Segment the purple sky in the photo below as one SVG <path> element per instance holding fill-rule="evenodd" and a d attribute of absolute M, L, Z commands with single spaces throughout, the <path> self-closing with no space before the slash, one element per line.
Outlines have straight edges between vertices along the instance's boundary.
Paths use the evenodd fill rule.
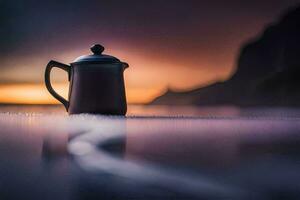
<path fill-rule="evenodd" d="M 215 0 L 204 1 L 198 0 L 160 0 L 144 1 L 138 0 L 118 1 L 114 0 L 98 1 L 71 0 L 67 1 L 52 0 L 34 1 L 0 1 L 0 62 L 0 83 L 29 82 L 43 82 L 44 67 L 51 58 L 68 63 L 80 55 L 89 53 L 89 47 L 95 43 L 102 43 L 106 48 L 108 54 L 112 54 L 129 63 L 131 67 L 126 79 L 128 88 L 171 87 L 181 89 L 188 89 L 214 81 L 227 79 L 234 68 L 240 46 L 253 37 L 258 35 L 266 25 L 277 20 L 281 13 L 291 6 L 297 5 L 300 0 L 265 0 L 239 1 L 229 0 L 225 1 Z M 55 80 L 59 82 L 63 82 L 66 77 L 58 73 Z"/>

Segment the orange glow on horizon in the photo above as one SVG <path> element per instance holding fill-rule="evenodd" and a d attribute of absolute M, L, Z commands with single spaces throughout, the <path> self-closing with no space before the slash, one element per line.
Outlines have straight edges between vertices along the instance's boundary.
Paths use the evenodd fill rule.
<path fill-rule="evenodd" d="M 59 102 L 53 97 L 49 93 L 46 88 L 44 84 L 40 84 L 8 84 L 0 85 L 0 103 L 19 104 L 59 104 Z M 128 103 L 131 104 L 135 103 L 138 104 L 143 104 L 148 103 L 154 98 L 162 93 L 164 91 L 160 88 L 143 89 L 133 88 L 128 88 L 126 91 L 126 95 Z M 53 84 L 55 91 L 65 98 L 67 97 L 68 93 L 68 84 L 58 83 L 60 84 Z"/>
<path fill-rule="evenodd" d="M 153 57 L 138 48 L 127 47 L 116 42 L 116 45 L 112 44 L 107 51 L 107 54 L 113 55 L 130 64 L 130 66 L 124 73 L 127 102 L 130 104 L 145 104 L 150 102 L 156 97 L 162 94 L 168 88 L 174 91 L 186 91 L 205 86 L 218 81 L 226 80 L 231 74 L 229 69 L 232 64 L 233 59 L 229 55 L 221 55 L 227 59 L 214 59 L 213 62 L 208 58 L 205 57 L 205 51 L 203 57 L 199 56 L 195 58 L 191 61 L 191 57 L 187 61 L 177 57 L 169 56 L 167 61 L 163 54 Z M 0 83 L 0 103 L 15 104 L 60 104 L 47 90 L 42 79 L 44 71 L 44 67 L 51 58 L 55 58 L 58 62 L 68 63 L 80 55 L 90 54 L 88 48 L 79 46 L 71 51 L 62 52 L 58 55 L 45 55 L 23 58 L 6 66 L 4 73 L 0 74 L 0 80 L 3 80 L 3 84 Z M 59 69 L 53 69 L 50 79 L 54 82 L 53 86 L 56 92 L 67 99 L 68 93 L 67 73 Z M 223 67 L 217 70 L 212 66 L 217 66 L 220 61 Z M 22 83 L 22 81 L 38 81 L 35 83 Z"/>
<path fill-rule="evenodd" d="M 231 57 L 233 54 L 228 55 L 222 54 L 222 58 L 212 60 L 204 56 L 208 53 L 203 52 L 203 56 L 193 57 L 193 61 L 189 56 L 187 61 L 177 56 L 173 57 L 170 54 L 166 59 L 164 54 L 156 55 L 149 55 L 145 50 L 118 42 L 116 40 L 115 44 L 110 44 L 106 53 L 115 56 L 123 61 L 127 62 L 130 66 L 124 73 L 127 102 L 130 104 L 145 104 L 150 102 L 156 97 L 162 94 L 168 88 L 174 91 L 186 91 L 205 86 L 218 81 L 225 81 L 230 75 L 229 66 L 233 66 Z M 86 46 L 81 45 L 69 51 L 63 51 L 58 54 L 56 52 L 48 54 L 36 55 L 18 59 L 13 62 L 7 64 L 0 75 L 0 79 L 3 84 L 0 83 L 0 103 L 17 104 L 60 104 L 57 100 L 49 94 L 42 80 L 46 63 L 52 58 L 60 62 L 68 64 L 78 56 L 91 54 Z M 62 70 L 55 68 L 51 74 L 51 79 L 55 90 L 62 96 L 66 98 L 68 95 L 67 73 Z M 219 66 L 221 61 L 223 67 L 216 69 L 212 66 Z M 21 83 L 26 81 L 30 82 L 28 83 Z M 37 83 L 29 83 L 32 81 Z M 14 60 L 12 58 L 7 60 Z"/>

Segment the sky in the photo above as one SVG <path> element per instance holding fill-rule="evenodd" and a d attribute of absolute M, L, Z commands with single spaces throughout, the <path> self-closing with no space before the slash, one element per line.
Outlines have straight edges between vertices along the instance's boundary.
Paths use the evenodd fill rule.
<path fill-rule="evenodd" d="M 260 34 L 266 26 L 278 19 L 282 13 L 290 7 L 300 4 L 300 0 L 258 0 L 246 1 L 228 0 L 224 1 L 216 0 L 205 1 L 201 0 L 151 0 L 147 1 L 135 0 L 111 0 L 107 1 L 95 0 L 86 1 L 82 0 L 46 0 L 40 1 L 26 0 L 0 0 L 0 103 L 58 103 L 47 92 L 43 82 L 45 66 L 51 59 L 70 64 L 75 58 L 90 53 L 89 47 L 96 43 L 102 44 L 105 48 L 105 53 L 115 56 L 131 65 L 125 72 L 126 90 L 129 103 L 146 103 L 162 93 L 168 88 L 177 91 L 182 91 L 204 86 L 214 82 L 227 80 L 235 72 L 235 62 L 238 56 L 241 45 Z M 55 88 L 66 97 L 68 92 L 67 74 L 56 69 L 52 75 Z"/>

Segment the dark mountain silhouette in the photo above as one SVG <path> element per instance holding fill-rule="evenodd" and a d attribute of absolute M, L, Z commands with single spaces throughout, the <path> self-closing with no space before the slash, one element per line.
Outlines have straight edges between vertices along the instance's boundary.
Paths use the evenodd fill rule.
<path fill-rule="evenodd" d="M 218 83 L 205 87 L 186 92 L 177 92 L 169 91 L 154 100 L 151 104 L 160 104 L 183 105 L 189 104 L 194 105 L 227 105 L 250 106 L 300 106 L 300 14 L 300 6 L 291 10 L 281 17 L 280 21 L 266 28 L 262 35 L 242 47 L 239 58 L 237 62 L 237 69 L 235 74 L 227 81 L 222 83 Z"/>

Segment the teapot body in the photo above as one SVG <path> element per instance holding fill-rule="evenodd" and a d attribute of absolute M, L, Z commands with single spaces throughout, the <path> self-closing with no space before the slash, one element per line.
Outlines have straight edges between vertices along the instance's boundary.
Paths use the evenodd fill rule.
<path fill-rule="evenodd" d="M 124 79 L 123 75 L 124 69 L 123 65 L 121 63 L 109 64 L 98 64 L 89 63 L 85 64 L 71 64 L 70 79 L 69 100 L 68 113 L 70 114 L 87 113 L 102 114 L 121 115 L 125 115 L 127 110 L 126 96 L 125 92 Z"/>
<path fill-rule="evenodd" d="M 123 73 L 128 66 L 129 65 L 112 56 L 103 54 L 104 47 L 98 44 L 97 44 L 90 48 L 94 55 L 87 55 L 78 57 L 70 66 L 53 60 L 47 64 L 45 72 L 45 81 L 46 87 L 50 93 L 50 94 L 64 105 L 69 114 L 89 113 L 96 114 L 119 115 L 125 115 L 127 110 L 127 106 Z M 68 100 L 57 94 L 51 85 L 50 76 L 51 70 L 55 67 L 60 68 L 68 73 L 70 83 Z"/>

